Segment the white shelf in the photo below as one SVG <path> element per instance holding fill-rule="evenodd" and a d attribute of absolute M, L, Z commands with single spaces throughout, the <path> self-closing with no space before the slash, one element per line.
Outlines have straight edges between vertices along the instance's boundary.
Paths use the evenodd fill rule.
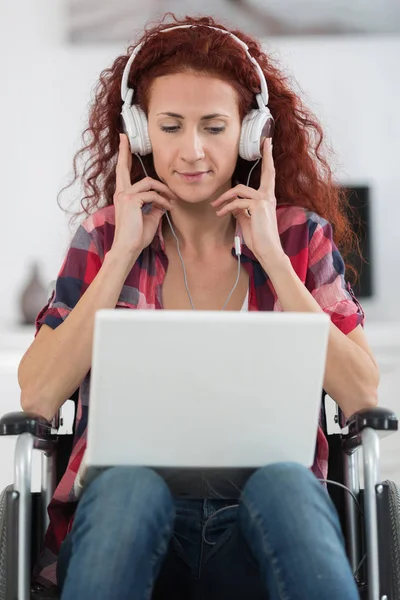
<path fill-rule="evenodd" d="M 4 351 L 21 350 L 27 349 L 34 339 L 35 331 L 35 326 L 31 325 L 22 326 L 13 326 L 0 326 L 0 352 Z"/>
<path fill-rule="evenodd" d="M 365 332 L 371 347 L 382 347 L 386 348 L 395 347 L 400 347 L 400 322 L 368 322 L 367 320 L 365 327 Z"/>

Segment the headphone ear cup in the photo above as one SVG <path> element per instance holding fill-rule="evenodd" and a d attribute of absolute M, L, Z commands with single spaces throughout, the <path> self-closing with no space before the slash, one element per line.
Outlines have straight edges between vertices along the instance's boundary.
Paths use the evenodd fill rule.
<path fill-rule="evenodd" d="M 241 133 L 239 145 L 239 155 L 245 160 L 250 161 L 254 161 L 262 157 L 261 148 L 261 139 L 265 134 L 266 130 L 273 131 L 274 120 L 269 110 L 266 106 L 265 109 L 253 109 L 245 116 L 242 122 Z"/>
<path fill-rule="evenodd" d="M 138 154 L 142 156 L 152 153 L 152 148 L 148 132 L 148 127 L 147 118 L 143 110 L 139 106 L 135 105 L 129 106 L 124 103 L 121 114 L 123 129 L 129 139 L 131 151 L 132 154 Z"/>

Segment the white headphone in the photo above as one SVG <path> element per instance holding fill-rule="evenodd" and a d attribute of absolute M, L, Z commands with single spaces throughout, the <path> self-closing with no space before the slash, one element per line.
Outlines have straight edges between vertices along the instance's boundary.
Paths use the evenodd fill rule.
<path fill-rule="evenodd" d="M 210 26 L 200 25 L 199 26 L 221 31 L 234 39 L 245 51 L 247 56 L 254 66 L 259 76 L 261 87 L 261 93 L 256 95 L 258 109 L 251 110 L 244 118 L 242 124 L 239 148 L 239 156 L 248 161 L 253 161 L 261 158 L 261 139 L 265 137 L 272 137 L 274 125 L 274 120 L 267 105 L 269 99 L 267 84 L 263 71 L 257 61 L 250 55 L 248 46 L 241 40 L 230 32 Z M 143 110 L 137 105 L 132 103 L 134 90 L 128 87 L 128 79 L 131 65 L 144 43 L 140 43 L 135 49 L 129 59 L 124 70 L 121 85 L 121 96 L 123 103 L 121 115 L 123 129 L 129 140 L 132 154 L 146 155 L 152 153 L 152 148 L 148 132 L 147 118 Z M 175 29 L 197 27 L 197 25 L 182 25 L 163 29 L 160 33 L 165 33 Z"/>

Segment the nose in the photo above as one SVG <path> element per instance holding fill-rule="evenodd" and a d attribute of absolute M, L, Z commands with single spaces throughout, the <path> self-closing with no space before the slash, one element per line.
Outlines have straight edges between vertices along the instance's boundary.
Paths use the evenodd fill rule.
<path fill-rule="evenodd" d="M 194 163 L 204 158 L 205 154 L 204 149 L 201 138 L 196 130 L 192 131 L 188 131 L 181 137 L 180 142 L 180 154 L 182 160 L 188 163 Z"/>

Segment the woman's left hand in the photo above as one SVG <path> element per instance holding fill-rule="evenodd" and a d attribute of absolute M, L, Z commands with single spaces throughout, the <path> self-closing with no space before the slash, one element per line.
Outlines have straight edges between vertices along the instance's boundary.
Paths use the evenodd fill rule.
<path fill-rule="evenodd" d="M 275 171 L 272 153 L 272 145 L 271 138 L 264 140 L 261 170 L 260 186 L 258 190 L 240 184 L 232 188 L 210 204 L 217 209 L 217 216 L 223 216 L 231 213 L 239 222 L 245 243 L 262 265 L 274 264 L 286 256 L 282 247 L 278 230 L 276 211 L 275 184 Z"/>

